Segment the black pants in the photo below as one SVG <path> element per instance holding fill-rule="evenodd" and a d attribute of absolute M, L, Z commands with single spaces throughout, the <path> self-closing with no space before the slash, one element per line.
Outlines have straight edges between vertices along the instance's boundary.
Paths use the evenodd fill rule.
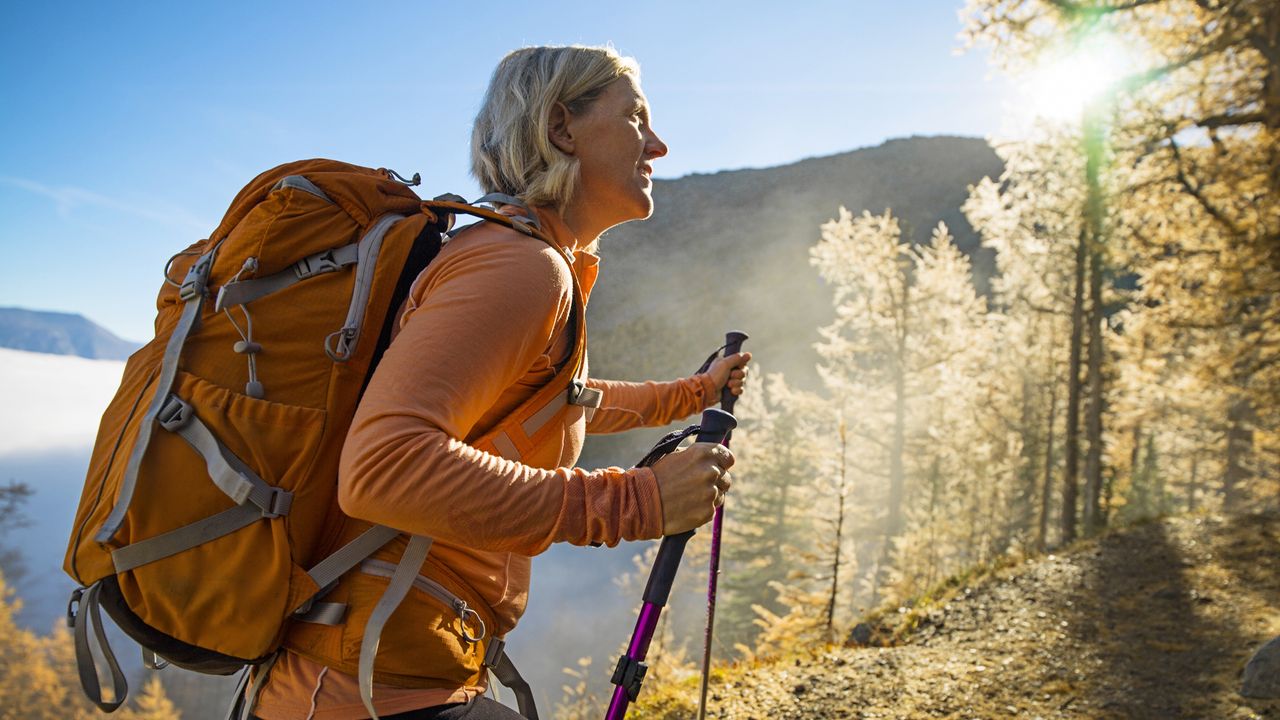
<path fill-rule="evenodd" d="M 523 716 L 511 709 L 487 697 L 479 697 L 468 703 L 462 703 L 439 706 L 390 715 L 381 715 L 382 720 L 523 720 Z"/>

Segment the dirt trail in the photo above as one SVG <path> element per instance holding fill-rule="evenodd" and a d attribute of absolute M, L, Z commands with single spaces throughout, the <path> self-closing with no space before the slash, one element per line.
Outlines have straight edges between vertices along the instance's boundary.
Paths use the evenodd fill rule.
<path fill-rule="evenodd" d="M 758 718 L 1201 718 L 1209 720 L 1280 716 L 1280 701 L 1257 701 L 1238 696 L 1240 672 L 1255 649 L 1280 633 L 1280 513 L 1260 515 L 1179 517 L 1118 531 L 1057 556 L 1045 556 L 999 572 L 967 589 L 944 605 L 924 611 L 918 628 L 897 648 L 836 648 L 814 656 L 744 670 L 714 688 L 710 717 L 743 720 Z"/>

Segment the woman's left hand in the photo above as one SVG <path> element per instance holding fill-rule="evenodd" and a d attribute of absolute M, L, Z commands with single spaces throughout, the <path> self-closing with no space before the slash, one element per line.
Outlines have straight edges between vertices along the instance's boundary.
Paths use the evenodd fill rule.
<path fill-rule="evenodd" d="M 727 386 L 732 394 L 736 396 L 741 395 L 747 371 L 746 365 L 751 361 L 751 352 L 742 352 L 718 358 L 711 364 L 707 371 L 719 392 Z"/>

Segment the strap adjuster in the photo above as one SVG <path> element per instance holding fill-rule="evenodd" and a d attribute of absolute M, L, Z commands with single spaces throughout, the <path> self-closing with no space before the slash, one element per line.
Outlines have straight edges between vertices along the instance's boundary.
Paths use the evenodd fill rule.
<path fill-rule="evenodd" d="M 190 420 L 193 414 L 192 406 L 175 394 L 171 394 L 161 408 L 156 417 L 157 422 L 167 431 L 176 432 L 185 426 Z"/>
<path fill-rule="evenodd" d="M 262 517 L 270 519 L 289 514 L 293 498 L 293 493 L 284 490 L 278 487 L 271 487 L 267 507 L 262 509 Z"/>
<path fill-rule="evenodd" d="M 587 387 L 584 381 L 575 378 L 570 385 L 568 392 L 568 404 L 598 409 L 601 405 L 603 393 L 599 389 Z"/>
<path fill-rule="evenodd" d="M 66 624 L 68 628 L 74 628 L 81 600 L 87 589 L 82 587 L 72 591 L 67 607 L 66 618 Z"/>
<path fill-rule="evenodd" d="M 495 637 L 490 639 L 485 651 L 483 665 L 488 668 L 495 668 L 500 661 L 505 648 L 505 640 Z"/>

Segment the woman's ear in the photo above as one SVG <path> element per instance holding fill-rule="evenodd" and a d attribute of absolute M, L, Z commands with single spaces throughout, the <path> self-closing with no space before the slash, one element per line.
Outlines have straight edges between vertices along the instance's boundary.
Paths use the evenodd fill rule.
<path fill-rule="evenodd" d="M 574 139 L 570 127 L 571 113 L 563 103 L 557 101 L 550 110 L 548 129 L 549 140 L 561 151 L 568 155 L 574 155 Z"/>

